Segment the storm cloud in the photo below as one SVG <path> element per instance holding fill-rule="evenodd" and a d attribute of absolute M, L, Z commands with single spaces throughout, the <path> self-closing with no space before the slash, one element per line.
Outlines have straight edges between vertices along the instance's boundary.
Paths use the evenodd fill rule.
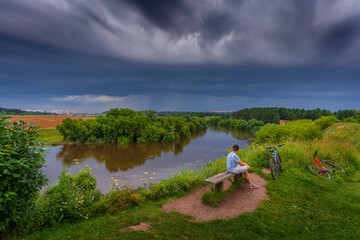
<path fill-rule="evenodd" d="M 279 64 L 295 64 L 319 61 L 325 64 L 340 63 L 360 53 L 359 38 L 359 13 L 360 5 L 359 1 L 297 0 L 282 0 L 262 1 L 256 0 L 228 1 L 152 0 L 125 0 L 121 1 L 109 0 L 100 1 L 96 0 L 77 1 L 69 0 L 50 1 L 40 0 L 32 1 L 15 0 L 1 2 L 0 33 L 26 39 L 63 49 L 79 51 L 85 53 L 120 58 L 162 62 L 202 62 L 207 61 L 233 63 L 246 63 L 250 61 L 254 63 Z M 328 58 L 335 55 L 337 58 Z"/>
<path fill-rule="evenodd" d="M 340 101 L 353 102 L 352 107 L 357 107 L 360 99 L 358 93 L 360 72 L 357 68 L 360 62 L 360 0 L 271 0 L 267 1 L 255 0 L 95 0 L 2 0 L 0 4 L 0 79 L 2 86 L 0 93 L 3 97 L 2 106 L 12 107 L 19 97 L 26 99 L 33 94 L 41 101 L 58 102 L 65 104 L 94 103 L 98 101 L 103 104 L 117 101 L 126 102 L 124 97 L 128 96 L 131 100 L 153 108 L 163 108 L 161 99 L 170 98 L 171 94 L 176 94 L 178 100 L 183 96 L 198 96 L 198 102 L 215 101 L 222 99 L 222 107 L 227 105 L 226 97 L 234 99 L 248 99 L 261 105 L 260 99 L 278 99 L 274 102 L 307 101 L 310 107 L 310 100 L 326 103 Z M 185 101 L 184 109 L 190 110 L 192 103 Z M 134 100 L 140 95 L 144 100 Z M 154 105 L 143 102 L 152 100 Z M 200 110 L 200 105 L 194 109 Z"/>

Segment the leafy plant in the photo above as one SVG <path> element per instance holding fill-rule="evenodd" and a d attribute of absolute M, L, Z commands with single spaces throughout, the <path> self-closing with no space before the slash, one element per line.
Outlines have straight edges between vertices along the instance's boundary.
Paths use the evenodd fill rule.
<path fill-rule="evenodd" d="M 38 136 L 38 129 L 33 124 L 29 124 L 22 121 L 11 123 L 4 113 L 0 113 L 0 216 L 0 233 L 11 227 L 33 206 L 33 202 L 39 191 L 47 182 L 47 178 L 41 169 L 45 163 L 44 155 L 47 149 L 36 147 Z"/>

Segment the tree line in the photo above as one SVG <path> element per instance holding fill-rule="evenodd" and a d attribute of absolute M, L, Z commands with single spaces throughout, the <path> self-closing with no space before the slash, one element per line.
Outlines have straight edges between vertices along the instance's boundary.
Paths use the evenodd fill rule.
<path fill-rule="evenodd" d="M 290 121 L 295 120 L 306 119 L 315 120 L 325 116 L 335 116 L 339 120 L 343 120 L 348 118 L 352 118 L 356 119 L 359 111 L 353 110 L 340 110 L 336 112 L 332 112 L 328 110 L 318 108 L 310 110 L 301 109 L 297 108 L 262 108 L 249 108 L 243 109 L 233 113 L 232 117 L 236 119 L 241 119 L 247 121 L 254 119 L 262 121 L 266 124 L 269 123 L 278 123 L 282 120 L 288 120 Z"/>

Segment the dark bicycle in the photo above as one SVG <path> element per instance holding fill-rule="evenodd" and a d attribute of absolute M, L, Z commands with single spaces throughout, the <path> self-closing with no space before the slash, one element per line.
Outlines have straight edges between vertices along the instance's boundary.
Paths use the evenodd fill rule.
<path fill-rule="evenodd" d="M 328 173 L 334 173 L 337 171 L 344 171 L 344 169 L 337 163 L 333 161 L 329 160 L 317 159 L 316 157 L 317 153 L 317 149 L 313 157 L 314 158 L 313 165 L 310 165 L 309 168 L 310 170 L 314 175 L 322 177 L 326 179 L 330 179 L 331 177 L 332 176 Z"/>
<path fill-rule="evenodd" d="M 283 171 L 281 164 L 281 159 L 279 153 L 277 152 L 277 148 L 285 145 L 286 144 L 281 144 L 277 146 L 270 147 L 264 148 L 267 149 L 273 149 L 269 151 L 272 152 L 273 156 L 270 160 L 270 168 L 273 179 L 276 180 L 278 176 L 278 170 Z"/>

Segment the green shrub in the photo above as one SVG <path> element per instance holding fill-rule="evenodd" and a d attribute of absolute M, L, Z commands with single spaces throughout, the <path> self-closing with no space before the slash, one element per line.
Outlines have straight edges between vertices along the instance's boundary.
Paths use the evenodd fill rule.
<path fill-rule="evenodd" d="M 256 131 L 256 136 L 255 143 L 267 143 L 265 142 L 274 143 L 279 143 L 283 141 L 288 137 L 289 137 L 290 133 L 286 126 L 285 125 L 267 124 L 267 125 L 263 127 L 257 132 Z"/>
<path fill-rule="evenodd" d="M 133 188 L 125 187 L 120 189 L 116 188 L 112 190 L 95 205 L 94 208 L 93 212 L 98 214 L 109 213 L 113 213 L 117 211 L 121 211 L 129 208 L 135 206 L 141 205 L 144 200 L 144 197 L 136 192 Z"/>
<path fill-rule="evenodd" d="M 336 122 L 338 122 L 338 119 L 334 116 L 325 116 L 321 117 L 321 118 L 314 121 L 315 123 L 315 125 L 319 126 L 321 130 L 323 130 L 329 127 Z"/>
<path fill-rule="evenodd" d="M 281 125 L 269 124 L 263 127 L 257 132 L 256 131 L 256 136 L 255 143 L 259 144 L 268 143 L 272 143 L 277 144 L 290 139 L 295 140 L 307 140 L 319 138 L 321 137 L 321 131 L 319 127 L 311 120 L 299 120 L 295 121 L 290 121 L 285 125 Z"/>
<path fill-rule="evenodd" d="M 12 227 L 32 207 L 34 198 L 36 197 L 39 191 L 47 182 L 46 177 L 41 169 L 45 162 L 44 156 L 46 149 L 40 148 L 36 148 L 38 135 L 38 129 L 32 124 L 28 124 L 22 121 L 12 123 L 8 121 L 4 113 L 0 113 L 0 217 L 0 235 L 7 229 Z"/>
<path fill-rule="evenodd" d="M 343 121 L 345 123 L 357 123 L 357 120 L 353 117 L 347 117 L 349 118 L 344 118 Z"/>
<path fill-rule="evenodd" d="M 59 184 L 50 187 L 38 198 L 36 202 L 38 214 L 41 220 L 41 227 L 50 226 L 56 223 L 67 221 L 74 221 L 80 219 L 85 219 L 90 216 L 96 202 L 100 200 L 102 193 L 96 189 L 97 181 L 95 177 L 92 174 L 89 168 L 80 170 L 78 174 L 74 176 L 66 172 L 66 167 L 59 177 Z M 39 225 L 39 219 L 33 219 L 38 223 L 26 223 L 29 225 L 35 224 Z"/>

